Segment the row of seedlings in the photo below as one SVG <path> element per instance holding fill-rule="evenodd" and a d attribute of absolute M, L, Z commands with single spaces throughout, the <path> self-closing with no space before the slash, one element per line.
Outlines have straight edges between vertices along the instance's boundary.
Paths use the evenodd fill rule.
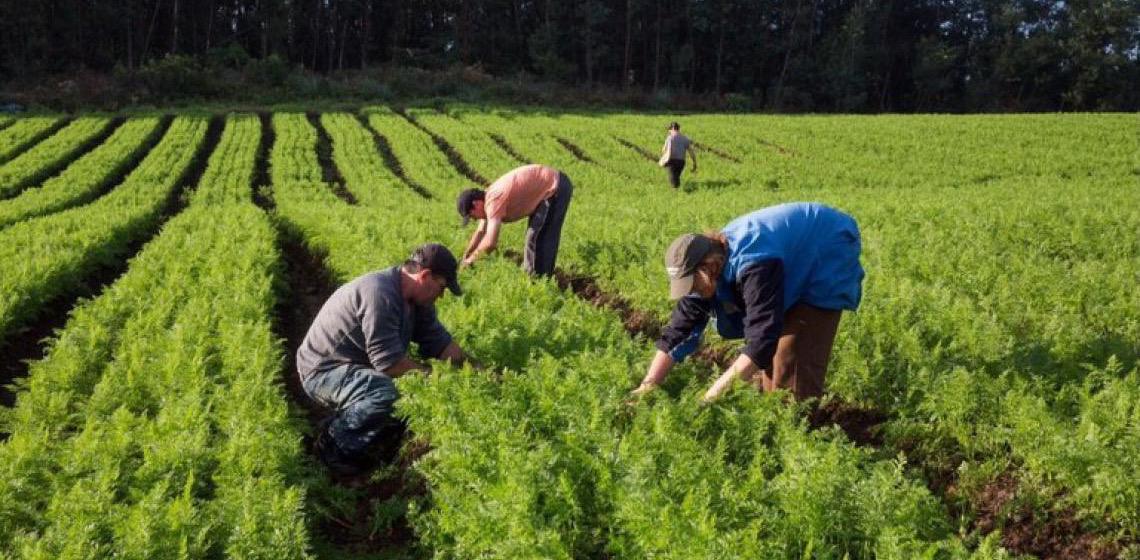
<path fill-rule="evenodd" d="M 106 141 L 68 166 L 63 172 L 47 180 L 40 186 L 27 189 L 12 199 L 0 201 L 0 228 L 36 216 L 44 215 L 69 207 L 85 203 L 102 194 L 114 179 L 121 176 L 138 162 L 162 133 L 161 119 L 157 117 L 144 117 L 129 120 L 114 131 Z"/>
<path fill-rule="evenodd" d="M 60 119 L 53 117 L 29 117 L 15 120 L 0 132 L 0 163 L 5 162 L 35 143 L 51 132 L 59 124 Z"/>
<path fill-rule="evenodd" d="M 348 113 L 323 113 L 320 118 L 320 123 L 330 137 L 333 149 L 332 158 L 345 182 L 345 187 L 361 205 L 398 207 L 402 203 L 414 203 L 417 197 L 389 167 L 379 151 L 372 131 L 365 127 L 355 115 Z"/>
<path fill-rule="evenodd" d="M 76 291 L 93 270 L 119 265 L 131 245 L 155 230 L 160 222 L 161 215 L 206 139 L 208 119 L 196 117 L 176 117 L 158 144 L 120 184 L 105 196 L 88 205 L 16 223 L 0 232 L 0 262 L 6 272 L 0 279 L 0 333 L 7 333 L 35 317 L 46 303 L 59 296 Z"/>
<path fill-rule="evenodd" d="M 77 118 L 43 141 L 0 166 L 0 199 L 10 198 L 26 187 L 38 183 L 65 165 L 79 153 L 96 141 L 114 124 L 110 118 L 90 116 Z"/>
<path fill-rule="evenodd" d="M 250 183 L 261 124 L 254 115 L 232 116 L 187 209 L 165 224 L 161 233 L 134 258 L 127 273 L 100 296 L 77 307 L 45 359 L 34 364 L 9 422 L 10 439 L 0 447 L 4 475 L 0 481 L 0 537 L 5 558 L 208 558 L 309 558 L 308 536 L 302 510 L 303 493 L 289 481 L 300 460 L 299 433 L 276 383 L 281 349 L 270 328 L 278 260 L 274 231 L 266 215 L 252 203 Z"/>

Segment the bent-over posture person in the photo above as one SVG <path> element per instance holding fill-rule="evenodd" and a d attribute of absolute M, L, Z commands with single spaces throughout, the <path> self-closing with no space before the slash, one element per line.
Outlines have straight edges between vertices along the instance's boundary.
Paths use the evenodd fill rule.
<path fill-rule="evenodd" d="M 658 164 L 666 168 L 668 173 L 670 184 L 675 188 L 679 188 L 681 175 L 686 163 L 685 157 L 687 153 L 692 159 L 692 172 L 697 174 L 697 161 L 696 152 L 689 138 L 680 133 L 680 125 L 676 122 L 671 122 L 667 128 L 668 134 L 662 149 L 662 156 Z"/>
<path fill-rule="evenodd" d="M 350 476 L 364 472 L 369 467 L 365 449 L 390 422 L 393 405 L 399 396 L 392 379 L 414 370 L 429 372 L 431 366 L 409 358 L 409 342 L 416 342 L 422 355 L 459 363 L 467 358 L 437 317 L 434 303 L 446 288 L 458 296 L 461 292 L 457 279 L 457 261 L 450 251 L 438 244 L 426 244 L 416 249 L 408 260 L 401 265 L 363 275 L 338 288 L 321 308 L 296 354 L 298 371 L 303 389 L 315 402 L 333 411 L 326 427 L 315 437 L 315 452 L 335 475 Z"/>
<path fill-rule="evenodd" d="M 528 218 L 528 228 L 525 243 L 523 266 L 527 272 L 538 275 L 553 275 L 563 224 L 573 192 L 573 185 L 565 174 L 549 166 L 533 164 L 519 167 L 502 176 L 485 190 L 469 189 L 458 195 L 457 208 L 465 226 L 471 218 L 478 219 L 478 224 L 464 252 L 462 266 L 470 266 L 481 256 L 495 249 L 502 224 Z"/>
<path fill-rule="evenodd" d="M 709 403 L 725 391 L 737 376 L 751 381 L 762 391 L 789 389 L 800 400 L 823 394 L 826 370 L 842 310 L 855 310 L 859 305 L 864 272 L 860 264 L 861 240 L 857 224 L 851 216 L 817 203 L 790 203 L 765 208 L 737 218 L 718 232 L 703 235 L 690 233 L 677 237 L 667 250 L 665 261 L 670 281 L 670 297 L 678 300 L 669 323 L 656 344 L 657 351 L 640 386 L 632 392 L 641 395 L 658 385 L 674 365 L 697 350 L 703 332 L 711 316 L 721 337 L 746 341 L 740 355 L 709 389 L 702 400 Z"/>

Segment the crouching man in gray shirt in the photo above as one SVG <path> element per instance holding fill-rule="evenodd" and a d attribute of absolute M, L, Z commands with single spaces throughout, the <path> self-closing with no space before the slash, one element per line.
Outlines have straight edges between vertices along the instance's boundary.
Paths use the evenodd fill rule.
<path fill-rule="evenodd" d="M 457 364 L 468 358 L 438 319 L 434 303 L 446 288 L 456 295 L 462 294 L 457 279 L 457 261 L 449 249 L 437 244 L 427 244 L 418 248 L 403 265 L 366 274 L 338 288 L 321 308 L 297 352 L 297 364 L 302 387 L 313 400 L 333 412 L 325 428 L 318 433 L 314 445 L 316 454 L 336 476 L 354 476 L 368 469 L 365 449 L 391 420 L 393 405 L 399 396 L 392 379 L 414 370 L 429 372 L 431 366 L 409 358 L 409 343 L 414 341 L 423 356 L 449 360 Z"/>

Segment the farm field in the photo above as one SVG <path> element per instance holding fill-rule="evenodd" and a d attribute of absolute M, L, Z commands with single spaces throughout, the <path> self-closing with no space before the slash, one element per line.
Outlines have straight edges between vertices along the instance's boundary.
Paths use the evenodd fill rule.
<path fill-rule="evenodd" d="M 365 106 L 356 111 L 10 118 L 0 123 L 0 382 L 12 387 L 0 394 L 0 558 L 768 558 L 869 559 L 1140 558 L 1140 274 L 1140 118 L 1134 114 L 845 116 L 669 115 L 551 112 L 450 105 L 430 107 Z M 361 485 L 341 485 L 329 478 L 308 451 L 315 412 L 297 383 L 292 355 L 322 302 L 341 282 L 401 261 L 422 242 L 439 241 L 460 254 L 471 229 L 460 229 L 454 196 L 529 161 L 554 165 L 573 179 L 576 192 L 564 228 L 556 278 L 536 280 L 523 274 L 509 249 L 460 273 L 465 295 L 439 299 L 440 316 L 461 344 L 496 373 L 435 364 L 435 375 L 400 377 L 398 411 L 409 427 L 397 457 Z M 708 351 L 676 368 L 660 391 L 630 403 L 669 313 L 663 251 L 677 233 L 713 229 L 762 206 L 800 200 L 824 202 L 856 217 L 863 235 L 864 297 L 860 311 L 843 316 L 828 376 L 828 396 L 817 406 L 792 405 L 740 385 L 711 407 L 697 399 L 738 348 L 711 335 Z M 700 169 L 672 190 L 656 160 L 671 119 L 697 144 Z M 525 226 L 509 224 L 499 247 L 520 251 Z"/>

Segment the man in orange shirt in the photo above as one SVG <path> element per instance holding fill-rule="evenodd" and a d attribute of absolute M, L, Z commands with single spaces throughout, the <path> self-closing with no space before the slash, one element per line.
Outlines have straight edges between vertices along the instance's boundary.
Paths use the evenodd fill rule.
<path fill-rule="evenodd" d="M 572 196 L 573 185 L 565 174 L 549 166 L 533 164 L 516 168 L 498 179 L 485 191 L 478 189 L 469 189 L 459 194 L 457 208 L 465 226 L 471 218 L 478 219 L 478 224 L 463 254 L 462 266 L 470 266 L 479 257 L 493 250 L 496 246 L 502 224 L 528 217 L 528 229 L 526 237 L 523 266 L 528 273 L 539 275 L 551 275 L 554 269 L 563 222 Z"/>

